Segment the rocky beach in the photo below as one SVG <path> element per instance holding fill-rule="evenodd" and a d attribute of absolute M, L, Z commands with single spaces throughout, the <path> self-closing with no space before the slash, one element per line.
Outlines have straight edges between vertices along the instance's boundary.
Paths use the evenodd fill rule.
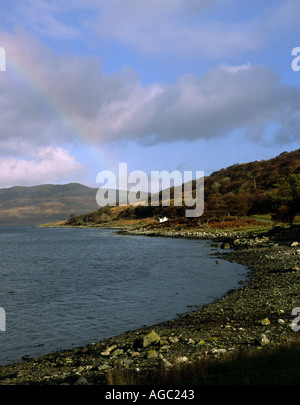
<path fill-rule="evenodd" d="M 257 235 L 234 232 L 211 232 L 159 230 L 146 231 L 142 229 L 120 231 L 151 236 L 199 238 L 210 240 L 212 252 L 216 257 L 243 264 L 249 268 L 249 280 L 240 280 L 240 288 L 229 292 L 222 298 L 203 308 L 189 308 L 189 312 L 183 316 L 155 325 L 149 326 L 82 347 L 54 353 L 38 358 L 29 358 L 25 353 L 22 363 L 0 366 L 0 385 L 98 385 L 121 384 L 162 384 L 169 381 L 167 376 L 181 367 L 187 367 L 210 361 L 220 363 L 242 355 L 247 357 L 283 351 L 290 347 L 299 349 L 300 337 L 300 320 L 296 319 L 300 304 L 300 251 L 299 228 L 294 227 L 290 229 L 276 228 L 266 233 Z M 298 350 L 295 362 L 300 363 Z M 247 383 L 241 376 L 241 384 Z"/>

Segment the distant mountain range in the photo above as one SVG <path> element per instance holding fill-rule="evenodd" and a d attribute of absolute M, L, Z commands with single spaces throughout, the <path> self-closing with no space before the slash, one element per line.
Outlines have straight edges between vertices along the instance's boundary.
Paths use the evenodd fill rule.
<path fill-rule="evenodd" d="M 17 186 L 15 187 L 0 189 L 0 225 L 24 225 L 28 224 L 33 225 L 68 219 L 71 214 L 82 214 L 93 210 L 99 208 L 96 201 L 96 195 L 97 189 L 88 187 L 77 183 L 71 183 L 64 185 L 53 185 L 49 184 L 30 187 Z"/>

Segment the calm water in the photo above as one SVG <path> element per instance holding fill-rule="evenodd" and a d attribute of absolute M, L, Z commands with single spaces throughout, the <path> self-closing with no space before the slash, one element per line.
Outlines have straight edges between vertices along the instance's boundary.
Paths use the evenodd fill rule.
<path fill-rule="evenodd" d="M 119 235 L 113 230 L 77 229 L 47 229 L 27 227 L 0 227 L 0 306 L 6 311 L 6 331 L 0 331 L 0 365 L 21 361 L 23 354 L 34 357 L 55 351 L 84 345 L 123 333 L 128 330 L 170 319 L 190 310 L 190 306 L 207 304 L 222 296 L 230 289 L 238 287 L 238 281 L 247 278 L 248 270 L 243 266 L 218 259 L 221 264 L 217 264 L 209 243 L 204 241 Z"/>

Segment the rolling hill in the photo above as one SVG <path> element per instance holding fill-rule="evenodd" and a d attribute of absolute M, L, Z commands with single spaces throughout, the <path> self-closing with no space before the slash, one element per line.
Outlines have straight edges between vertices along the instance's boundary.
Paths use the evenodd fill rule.
<path fill-rule="evenodd" d="M 49 184 L 30 187 L 26 187 L 18 186 L 4 189 L 0 189 L 0 225 L 34 225 L 49 222 L 68 219 L 72 213 L 77 214 L 82 214 L 98 208 L 95 196 L 96 196 L 97 189 L 87 187 L 77 183 L 71 183 L 64 185 L 53 185 Z"/>

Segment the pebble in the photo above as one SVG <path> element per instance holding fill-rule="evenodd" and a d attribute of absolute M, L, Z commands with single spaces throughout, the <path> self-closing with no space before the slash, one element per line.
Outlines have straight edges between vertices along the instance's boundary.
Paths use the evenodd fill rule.
<path fill-rule="evenodd" d="M 185 363 L 188 362 L 188 358 L 185 356 L 179 356 L 179 357 L 175 359 L 175 364 Z"/>
<path fill-rule="evenodd" d="M 264 318 L 266 319 L 261 320 L 261 325 L 268 326 L 266 325 L 270 325 L 270 320 L 268 318 Z"/>
<path fill-rule="evenodd" d="M 87 385 L 88 383 L 87 379 L 85 377 L 81 376 L 75 383 L 75 385 Z"/>
<path fill-rule="evenodd" d="M 263 335 L 262 333 L 258 339 L 259 344 L 262 346 L 268 345 L 270 342 L 267 336 L 265 336 L 267 335 L 263 333 Z"/>
<path fill-rule="evenodd" d="M 153 350 L 148 350 L 146 353 L 146 358 L 148 359 L 157 358 L 158 356 L 158 354 L 156 350 L 152 349 Z"/>
<path fill-rule="evenodd" d="M 215 348 L 210 352 L 216 356 L 224 355 L 227 352 L 226 349 L 222 348 Z"/>
<path fill-rule="evenodd" d="M 118 347 L 115 345 L 112 346 L 107 348 L 105 351 L 101 352 L 101 355 L 104 356 L 110 356 L 111 352 L 116 348 Z"/>

